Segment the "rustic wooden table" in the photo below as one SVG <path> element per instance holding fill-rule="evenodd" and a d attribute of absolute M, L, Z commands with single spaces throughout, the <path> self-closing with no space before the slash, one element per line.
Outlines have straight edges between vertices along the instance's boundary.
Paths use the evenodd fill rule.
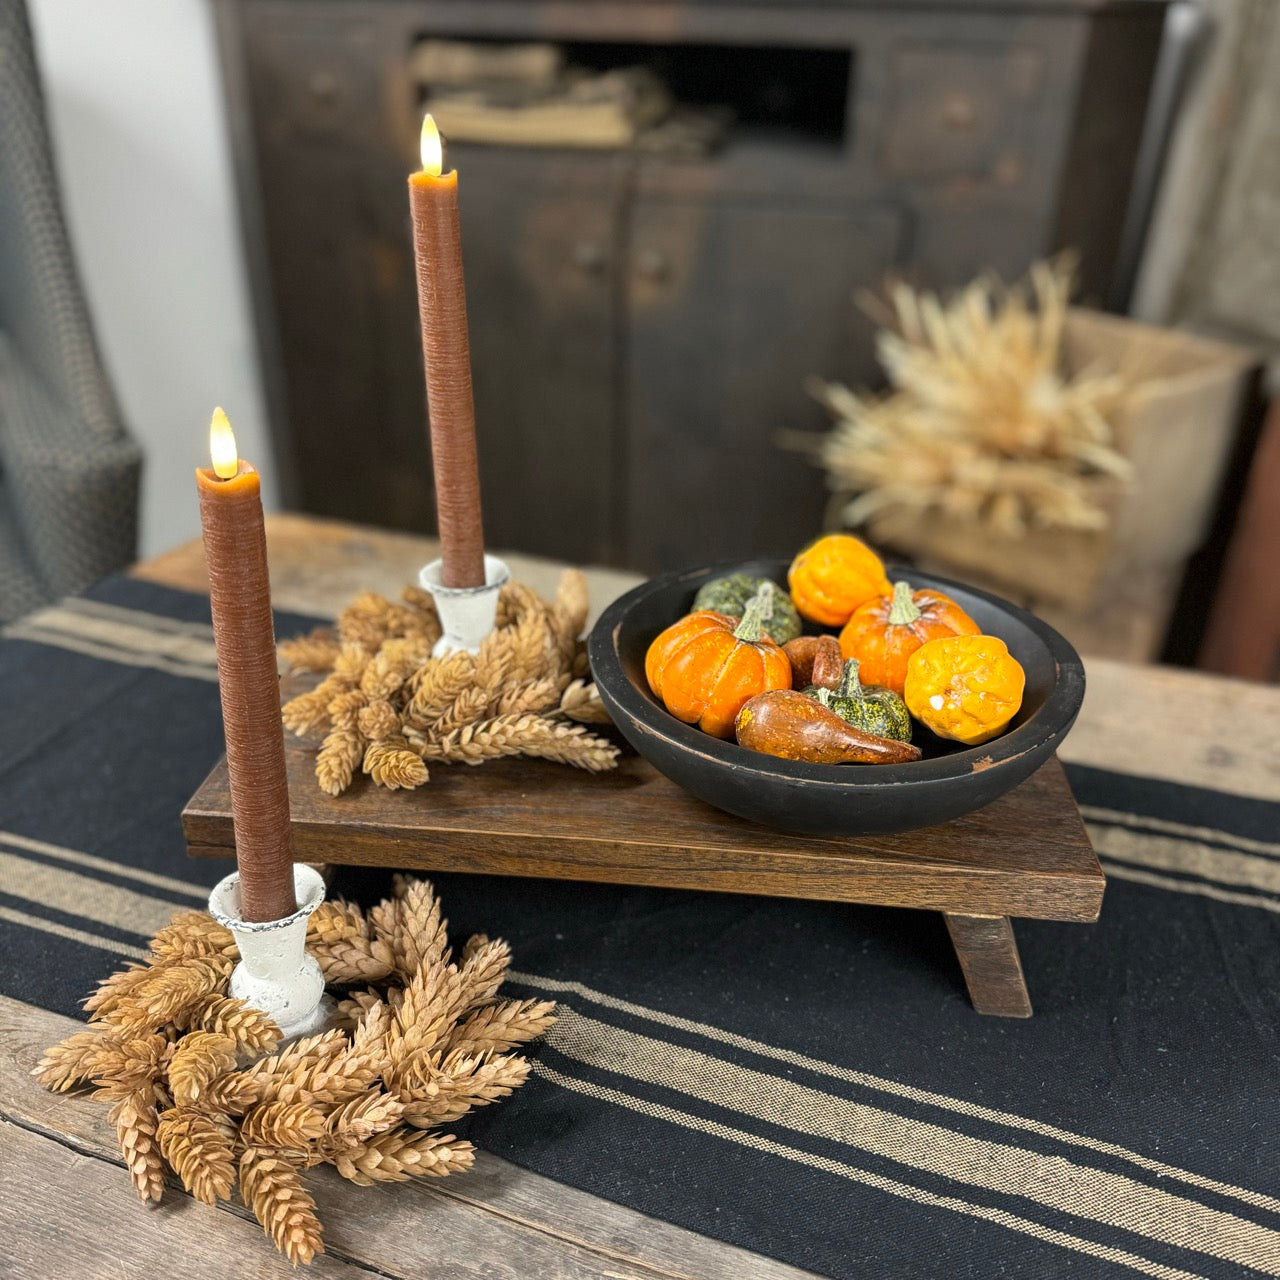
<path fill-rule="evenodd" d="M 601 1277 L 642 1280 L 799 1277 L 799 1270 L 651 1219 L 481 1153 L 473 1172 L 435 1187 L 405 1182 L 365 1192 L 321 1170 L 314 1183 L 329 1252 L 313 1268 L 315 1276 L 470 1277 L 553 1280 Z M 236 1205 L 200 1206 L 173 1187 L 158 1211 L 142 1210 L 121 1168 L 114 1134 L 99 1103 L 47 1094 L 27 1074 L 44 1047 L 73 1030 L 73 1020 L 0 998 L 0 1229 L 11 1257 L 38 1260 L 9 1274 L 43 1280 L 46 1276 L 223 1278 L 231 1256 L 242 1279 L 294 1274 L 286 1261 L 275 1255 L 246 1211 Z M 1080 719 L 1060 755 L 1066 760 L 1280 801 L 1280 690 L 1183 671 L 1133 666 L 1085 657 L 1090 687 Z M 274 597 L 279 608 L 333 615 L 361 588 L 395 592 L 435 553 L 429 540 L 292 516 L 276 516 L 267 521 Z M 189 544 L 137 567 L 138 577 L 200 591 L 204 580 L 199 544 Z M 508 556 L 517 577 L 549 592 L 555 585 L 557 566 Z M 624 574 L 603 570 L 589 575 L 596 609 L 634 580 Z"/>

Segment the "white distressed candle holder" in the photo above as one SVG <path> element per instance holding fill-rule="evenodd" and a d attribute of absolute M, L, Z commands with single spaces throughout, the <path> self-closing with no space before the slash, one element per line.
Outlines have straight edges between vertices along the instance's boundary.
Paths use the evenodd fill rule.
<path fill-rule="evenodd" d="M 216 921 L 232 931 L 242 957 L 231 973 L 229 994 L 273 1018 L 286 1040 L 320 1032 L 336 1012 L 335 1002 L 324 994 L 324 979 L 316 958 L 305 950 L 307 920 L 325 898 L 324 881 L 316 870 L 304 864 L 294 864 L 295 901 L 299 904 L 294 914 L 275 921 L 252 922 L 242 919 L 238 872 L 230 874 L 217 884 L 209 896 L 209 911 Z"/>
<path fill-rule="evenodd" d="M 476 654 L 484 640 L 494 630 L 499 591 L 509 580 L 510 575 L 507 565 L 496 557 L 485 554 L 484 559 L 486 581 L 483 586 L 463 588 L 446 587 L 443 583 L 443 561 L 438 559 L 423 567 L 419 576 L 420 586 L 434 597 L 443 632 L 433 649 L 433 655 L 439 657 L 462 650 Z"/>

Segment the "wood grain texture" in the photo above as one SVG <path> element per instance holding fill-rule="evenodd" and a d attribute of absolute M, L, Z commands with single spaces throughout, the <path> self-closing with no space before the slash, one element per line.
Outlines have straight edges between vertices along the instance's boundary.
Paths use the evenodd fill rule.
<path fill-rule="evenodd" d="M 1010 920 L 1007 916 L 964 915 L 945 913 L 947 928 L 960 963 L 974 1008 L 979 1013 L 990 1016 L 1031 1017 L 1032 1009 Z"/>
<path fill-rule="evenodd" d="M 1163 666 L 1140 667 L 1106 660 L 1086 660 L 1086 692 L 1082 710 L 1059 754 L 1067 762 L 1280 802 L 1280 688 Z"/>
<path fill-rule="evenodd" d="M 481 1151 L 473 1171 L 434 1183 L 403 1183 L 363 1189 L 343 1181 L 327 1168 L 307 1178 L 324 1224 L 327 1255 L 310 1275 L 375 1275 L 406 1279 L 458 1280 L 481 1276 L 495 1280 L 597 1280 L 604 1276 L 627 1280 L 799 1280 L 808 1273 L 655 1220 L 518 1168 Z M 106 1107 L 82 1094 L 52 1095 L 28 1075 L 44 1048 L 82 1025 L 73 1020 L 0 996 L 0 1121 L 6 1188 L 0 1220 L 23 1217 L 0 1237 L 0 1273 L 40 1280 L 49 1275 L 155 1277 L 174 1275 L 173 1258 L 183 1256 L 182 1277 L 298 1275 L 274 1252 L 242 1205 L 202 1206 L 171 1185 L 158 1212 L 140 1206 L 122 1168 Z M 67 1265 L 15 1271 L 4 1268 L 5 1250 L 20 1241 L 60 1253 Z M 32 1145 L 15 1155 L 8 1136 L 25 1130 Z M 85 1251 L 81 1231 L 96 1236 L 96 1248 Z M 10 1171 L 16 1188 L 25 1186 L 29 1195 L 10 1194 Z M 75 1203 L 78 1187 L 84 1185 L 85 1210 Z M 69 1233 L 64 1225 L 79 1218 L 85 1226 Z"/>
<path fill-rule="evenodd" d="M 1104 881 L 1061 768 L 1054 760 L 1012 793 L 984 809 L 930 830 L 860 838 L 809 837 L 769 830 L 717 810 L 693 798 L 638 757 L 627 753 L 616 771 L 595 776 L 544 761 L 516 759 L 489 762 L 478 768 L 440 766 L 424 789 L 391 792 L 360 778 L 339 798 L 327 796 L 314 781 L 314 745 L 293 740 L 285 746 L 297 856 L 310 861 L 608 882 L 1084 921 L 1097 918 Z M 183 811 L 184 831 L 192 854 L 226 857 L 232 836 L 225 767 L 218 766 Z"/>
<path fill-rule="evenodd" d="M 276 1255 L 255 1222 L 205 1209 L 183 1193 L 170 1188 L 165 1206 L 152 1212 L 140 1205 L 123 1170 L 109 1156 L 79 1152 L 56 1139 L 0 1119 L 0 1149 L 3 1153 L 6 1192 L 0 1200 L 0 1272 L 9 1280 L 46 1280 L 54 1275 L 96 1280 L 125 1276 L 132 1280 L 155 1280 L 180 1274 L 184 1280 L 224 1280 L 233 1273 L 240 1280 L 272 1280 L 297 1274 L 284 1258 Z M 305 1273 L 318 1279 L 376 1276 L 377 1272 L 336 1256 L 322 1256 Z"/>

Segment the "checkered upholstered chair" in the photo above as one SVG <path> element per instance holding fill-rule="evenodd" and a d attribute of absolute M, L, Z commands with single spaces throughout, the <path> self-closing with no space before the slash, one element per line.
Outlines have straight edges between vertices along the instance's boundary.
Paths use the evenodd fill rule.
<path fill-rule="evenodd" d="M 62 215 L 25 0 L 0 0 L 0 623 L 16 617 L 46 601 L 77 590 L 129 561 L 135 555 L 140 452 L 125 430 L 98 355 Z"/>

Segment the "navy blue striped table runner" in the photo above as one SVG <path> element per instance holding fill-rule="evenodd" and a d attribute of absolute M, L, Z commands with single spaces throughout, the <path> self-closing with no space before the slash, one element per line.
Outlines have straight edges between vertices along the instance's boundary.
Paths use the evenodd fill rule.
<path fill-rule="evenodd" d="M 502 934 L 516 949 L 515 984 L 561 1001 L 562 1018 L 538 1052 L 535 1079 L 509 1102 L 476 1114 L 468 1133 L 479 1145 L 539 1172 L 709 1235 L 836 1277 L 1149 1276 L 1280 1276 L 1280 805 L 1096 770 L 1068 769 L 1110 883 L 1098 926 L 1020 922 L 1017 928 L 1037 1015 L 1027 1023 L 977 1017 L 969 1007 L 940 916 L 927 913 L 660 890 L 452 875 L 434 877 L 456 931 Z M 201 904 L 224 865 L 187 860 L 177 815 L 222 749 L 207 600 L 120 576 L 8 628 L 0 653 L 0 992 L 69 1015 L 96 980 L 143 950 L 148 936 L 177 908 Z M 384 889 L 383 874 L 343 871 L 335 889 L 366 900 Z M 281 635 L 311 623 L 280 616 Z"/>

